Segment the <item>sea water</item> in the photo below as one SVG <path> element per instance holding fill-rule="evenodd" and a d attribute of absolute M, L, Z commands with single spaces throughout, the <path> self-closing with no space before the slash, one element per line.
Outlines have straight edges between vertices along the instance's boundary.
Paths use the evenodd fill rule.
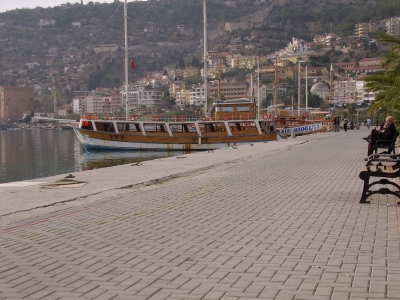
<path fill-rule="evenodd" d="M 183 154 L 183 152 L 177 151 L 172 152 L 160 151 L 120 151 L 116 152 L 104 151 L 85 151 L 74 134 L 73 130 L 67 130 L 22 129 L 18 130 L 0 130 L 0 183 L 19 181 L 40 178 L 62 174 L 66 174 L 75 172 L 138 162 L 177 155 Z"/>

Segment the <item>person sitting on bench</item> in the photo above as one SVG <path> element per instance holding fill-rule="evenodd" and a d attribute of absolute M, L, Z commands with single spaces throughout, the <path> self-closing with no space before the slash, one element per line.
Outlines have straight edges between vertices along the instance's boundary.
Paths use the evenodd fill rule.
<path fill-rule="evenodd" d="M 370 135 L 366 138 L 365 138 L 368 142 L 368 156 L 370 156 L 373 152 L 373 147 L 378 139 L 388 140 L 388 145 L 390 145 L 391 144 L 395 134 L 397 130 L 396 129 L 394 123 L 394 118 L 391 116 L 387 116 L 384 124 L 379 131 L 375 129 L 372 130 Z M 388 154 L 392 153 L 390 149 L 387 153 Z"/>

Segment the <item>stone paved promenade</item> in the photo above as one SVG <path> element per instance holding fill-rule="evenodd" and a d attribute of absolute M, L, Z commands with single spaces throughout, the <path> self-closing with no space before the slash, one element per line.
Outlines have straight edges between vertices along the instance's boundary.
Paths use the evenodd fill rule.
<path fill-rule="evenodd" d="M 400 299 L 399 231 L 396 198 L 392 196 L 373 196 L 371 204 L 359 205 L 363 182 L 358 177 L 366 152 L 366 143 L 360 138 L 367 134 L 366 128 L 356 131 L 320 134 L 293 139 L 296 143 L 289 141 L 273 142 L 284 145 L 279 150 L 261 151 L 158 184 L 119 191 L 95 201 L 0 227 L 0 299 L 158 299 L 236 300 L 241 299 Z M 216 151 L 212 153 L 193 154 L 202 159 L 220 154 Z M 139 167 L 130 167 L 140 172 L 146 168 L 146 163 Z M 40 197 L 40 193 L 32 193 L 32 199 Z M 171 158 L 182 163 L 186 159 Z"/>

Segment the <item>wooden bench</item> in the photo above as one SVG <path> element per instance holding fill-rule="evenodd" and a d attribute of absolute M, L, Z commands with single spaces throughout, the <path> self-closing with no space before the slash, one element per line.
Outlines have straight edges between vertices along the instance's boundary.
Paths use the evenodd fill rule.
<path fill-rule="evenodd" d="M 394 155 L 395 153 L 396 142 L 398 135 L 399 137 L 399 133 L 396 131 L 394 135 L 394 138 L 391 140 L 378 139 L 375 144 L 372 148 L 375 154 L 377 154 L 378 149 L 382 148 L 388 150 L 388 152 L 392 152 L 392 150 Z"/>
<path fill-rule="evenodd" d="M 380 154 L 373 154 L 370 155 L 366 164 L 366 170 L 361 171 L 359 175 L 360 179 L 364 181 L 363 191 L 361 196 L 360 203 L 368 203 L 367 198 L 374 194 L 383 194 L 385 195 L 390 194 L 400 198 L 400 186 L 396 183 L 387 178 L 400 178 L 400 154 L 396 155 Z M 395 191 L 391 190 L 386 187 L 382 187 L 377 190 L 370 189 L 377 184 L 384 185 L 390 185 L 396 189 Z M 375 177 L 378 179 L 370 183 L 371 177 Z"/>

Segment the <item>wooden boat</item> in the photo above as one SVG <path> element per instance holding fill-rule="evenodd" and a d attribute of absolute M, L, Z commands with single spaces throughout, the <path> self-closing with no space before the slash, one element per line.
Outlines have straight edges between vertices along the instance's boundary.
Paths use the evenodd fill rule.
<path fill-rule="evenodd" d="M 103 118 L 96 116 L 83 116 L 78 128 L 73 128 L 78 139 L 86 149 L 129 150 L 210 150 L 227 147 L 234 147 L 239 145 L 276 140 L 277 134 L 274 130 L 273 121 L 268 119 L 268 115 L 264 115 L 263 118 L 256 118 L 256 104 L 242 99 L 237 102 L 219 102 L 212 105 L 207 116 L 200 116 L 196 119 L 190 119 L 185 116 L 178 116 L 163 120 L 157 116 L 139 120 L 133 115 L 128 121 L 124 120 L 111 119 L 107 117 Z"/>

